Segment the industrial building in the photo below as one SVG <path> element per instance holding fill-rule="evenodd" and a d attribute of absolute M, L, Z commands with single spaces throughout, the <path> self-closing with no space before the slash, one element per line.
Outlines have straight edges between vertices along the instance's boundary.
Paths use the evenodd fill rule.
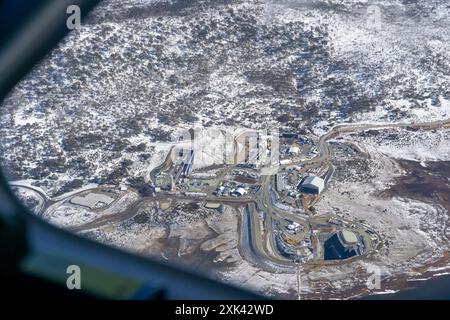
<path fill-rule="evenodd" d="M 194 157 L 194 150 L 191 150 L 189 158 L 186 162 L 184 160 L 182 163 L 183 167 L 182 171 L 184 176 L 188 176 L 192 170 L 192 166 Z"/>
<path fill-rule="evenodd" d="M 232 197 L 233 196 L 240 197 L 244 196 L 247 192 L 243 187 L 239 187 L 235 189 L 231 192 Z"/>
<path fill-rule="evenodd" d="M 324 260 L 337 260 L 346 259 L 364 254 L 364 245 L 358 240 L 358 236 L 353 232 L 347 229 L 344 229 L 339 231 L 333 235 L 324 242 Z"/>
<path fill-rule="evenodd" d="M 288 150 L 288 153 L 292 155 L 298 155 L 300 151 L 300 149 L 297 145 L 293 144 L 295 145 L 290 146 Z"/>
<path fill-rule="evenodd" d="M 325 182 L 322 178 L 315 176 L 308 176 L 303 179 L 300 182 L 297 187 L 297 189 L 299 192 L 311 194 L 319 194 L 323 191 L 325 186 Z"/>
<path fill-rule="evenodd" d="M 284 190 L 284 186 L 283 175 L 278 173 L 275 177 L 275 188 L 277 192 L 282 192 Z"/>
<path fill-rule="evenodd" d="M 351 231 L 345 229 L 340 232 L 340 237 L 342 240 L 343 244 L 348 245 L 353 245 L 357 244 L 358 240 L 356 234 Z"/>

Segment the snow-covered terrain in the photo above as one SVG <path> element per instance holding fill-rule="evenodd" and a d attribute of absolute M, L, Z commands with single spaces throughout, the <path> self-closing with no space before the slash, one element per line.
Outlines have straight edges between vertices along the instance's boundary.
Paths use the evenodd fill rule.
<path fill-rule="evenodd" d="M 324 134 L 339 123 L 416 123 L 450 119 L 450 5 L 448 0 L 307 0 L 107 0 L 92 12 L 80 29 L 73 32 L 21 81 L 0 107 L 0 162 L 10 181 L 26 181 L 30 188 L 17 188 L 18 195 L 40 211 L 44 201 L 43 195 L 57 199 L 92 185 L 130 186 L 142 195 L 147 191 L 150 171 L 163 162 L 169 150 L 172 133 L 191 128 L 233 128 L 278 129 L 282 132 Z M 345 217 L 365 221 L 384 237 L 383 246 L 369 261 L 302 270 L 302 292 L 318 297 L 320 284 L 327 283 L 327 293 L 348 292 L 366 281 L 354 275 L 374 265 L 382 270 L 385 280 L 405 275 L 420 278 L 421 270 L 444 273 L 449 270 L 439 262 L 449 250 L 448 202 L 440 195 L 426 200 L 389 192 L 407 178 L 407 170 L 398 163 L 408 160 L 421 164 L 424 169 L 432 162 L 450 161 L 450 131 L 442 128 L 434 131 L 402 129 L 368 130 L 341 136 L 338 143 L 354 143 L 368 154 L 332 159 L 337 172 L 317 206 L 318 213 L 337 212 Z M 238 213 L 229 209 L 218 219 L 208 210 L 179 202 L 167 212 L 153 204 L 132 219 L 86 232 L 88 237 L 128 250 L 169 259 L 182 257 L 191 263 L 216 270 L 219 278 L 273 295 L 295 296 L 295 273 L 269 273 L 242 259 L 237 249 Z M 65 227 L 89 222 L 103 214 L 115 214 L 139 197 L 137 192 L 101 213 L 74 206 L 68 202 L 50 209 L 44 218 Z M 215 163 L 214 153 L 194 163 L 195 169 Z M 221 142 L 221 136 L 202 137 L 202 146 Z M 433 175 L 449 175 L 441 170 Z"/>
<path fill-rule="evenodd" d="M 0 119 L 1 129 L 2 161 L 11 180 L 32 179 L 55 194 L 63 193 L 86 183 L 119 183 L 137 175 L 144 178 L 155 151 L 150 142 L 168 140 L 173 129 L 196 126 L 229 125 L 259 128 L 280 128 L 287 131 L 301 129 L 321 133 L 337 122 L 411 120 L 415 121 L 450 116 L 448 3 L 444 1 L 289 1 L 240 0 L 236 1 L 122 1 L 111 0 L 102 2 L 80 29 L 74 32 L 20 83 L 4 103 Z M 372 14 L 379 10 L 380 19 Z"/>

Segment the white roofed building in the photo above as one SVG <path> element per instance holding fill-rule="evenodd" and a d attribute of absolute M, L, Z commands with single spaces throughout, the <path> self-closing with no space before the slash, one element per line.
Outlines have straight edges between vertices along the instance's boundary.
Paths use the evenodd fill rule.
<path fill-rule="evenodd" d="M 238 197 L 244 196 L 247 192 L 243 187 L 239 187 L 235 189 L 230 193 L 234 196 L 240 196 Z"/>
<path fill-rule="evenodd" d="M 299 192 L 311 194 L 319 194 L 323 191 L 325 186 L 325 182 L 322 178 L 315 176 L 309 176 L 305 178 L 298 184 L 297 188 Z"/>

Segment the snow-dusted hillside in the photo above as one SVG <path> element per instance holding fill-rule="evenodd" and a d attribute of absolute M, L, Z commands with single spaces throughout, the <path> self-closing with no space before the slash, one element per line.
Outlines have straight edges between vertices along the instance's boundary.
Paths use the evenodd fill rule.
<path fill-rule="evenodd" d="M 211 271 L 219 278 L 266 294 L 292 298 L 297 289 L 294 269 L 264 269 L 240 252 L 241 212 L 228 206 L 220 213 L 177 198 L 185 189 L 164 193 L 158 201 L 151 199 L 134 213 L 132 206 L 150 195 L 149 173 L 165 160 L 172 146 L 169 142 L 172 133 L 188 132 L 189 127 L 205 133 L 210 129 L 239 130 L 243 127 L 306 134 L 312 144 L 310 153 L 320 156 L 324 152 L 320 137 L 338 124 L 351 123 L 362 129 L 348 132 L 339 127 L 323 139 L 331 154 L 320 165 L 333 166 L 332 175 L 314 208 L 317 216 L 331 214 L 369 225 L 382 239 L 374 254 L 349 263 L 307 266 L 301 273 L 302 290 L 309 297 L 345 298 L 365 294 L 366 267 L 373 264 L 383 271 L 383 289 L 400 290 L 403 282 L 435 276 L 435 271 L 449 270 L 449 251 L 450 129 L 439 121 L 450 118 L 450 7 L 448 0 L 184 0 L 107 0 L 92 12 L 79 30 L 73 32 L 21 81 L 0 108 L 0 163 L 18 196 L 42 218 L 63 227 L 90 225 L 82 234 L 98 241 L 138 253 L 175 261 L 182 259 L 189 265 Z M 105 210 L 82 208 L 71 202 L 71 196 L 107 185 L 112 194 L 127 194 Z M 203 172 L 195 172 L 189 178 L 220 177 L 221 169 L 213 167 L 215 156 L 222 153 L 215 148 L 210 154 L 194 158 L 193 170 L 209 168 Z M 225 137 L 212 133 L 199 137 L 199 146 L 219 145 Z M 102 228 L 94 220 L 116 215 L 121 217 Z M 438 121 L 438 125 L 416 126 L 412 123 Z M 278 209 L 293 208 L 280 202 Z M 368 125 L 381 122 L 385 128 Z M 395 122 L 408 125 L 387 126 Z"/>
<path fill-rule="evenodd" d="M 262 128 L 279 127 L 285 130 L 303 129 L 321 133 L 334 123 L 344 121 L 386 121 L 450 116 L 449 6 L 447 1 L 283 1 L 143 1 L 109 1 L 105 2 L 95 10 L 79 31 L 75 31 L 20 83 L 3 105 L 1 116 L 1 132 L 2 160 L 11 179 L 35 179 L 54 192 L 67 191 L 86 182 L 115 182 L 134 176 L 142 177 L 157 151 L 148 142 L 167 140 L 175 127 L 230 125 Z M 368 24 L 371 5 L 377 5 L 381 11 L 380 27 Z"/>

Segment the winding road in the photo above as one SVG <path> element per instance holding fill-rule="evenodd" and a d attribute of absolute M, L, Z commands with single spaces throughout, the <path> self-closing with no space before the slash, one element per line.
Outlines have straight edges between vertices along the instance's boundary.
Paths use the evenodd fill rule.
<path fill-rule="evenodd" d="M 263 268 L 274 272 L 279 271 L 294 270 L 295 263 L 280 254 L 275 243 L 275 238 L 273 227 L 274 222 L 284 219 L 306 223 L 309 212 L 302 215 L 277 208 L 273 203 L 271 185 L 274 180 L 274 175 L 270 176 L 261 176 L 260 187 L 254 196 L 245 198 L 216 197 L 211 195 L 206 196 L 189 196 L 170 193 L 158 194 L 153 196 L 143 197 L 123 211 L 116 213 L 102 216 L 90 222 L 69 228 L 72 232 L 80 232 L 120 222 L 134 217 L 144 203 L 166 200 L 178 200 L 198 202 L 218 202 L 227 205 L 244 207 L 242 214 L 240 226 L 240 250 L 244 257 L 250 261 L 259 265 Z M 450 128 L 450 119 L 420 123 L 371 124 L 370 123 L 337 125 L 324 135 L 320 136 L 317 143 L 318 153 L 316 157 L 280 166 L 280 170 L 295 165 L 302 165 L 302 173 L 318 167 L 325 169 L 329 179 L 334 170 L 330 162 L 331 154 L 328 141 L 344 134 L 374 129 L 405 128 L 428 130 L 444 128 Z M 27 188 L 38 193 L 45 203 L 38 215 L 42 215 L 48 207 L 80 193 L 95 189 L 87 189 L 56 199 L 52 199 L 41 190 L 28 185 L 17 182 L 11 182 L 12 187 Z M 164 162 L 150 172 L 150 180 L 154 183 L 157 172 L 168 165 L 171 160 L 169 152 Z M 257 208 L 266 213 L 262 224 Z M 228 166 L 227 172 L 233 170 L 234 166 Z M 221 174 L 222 179 L 226 172 Z"/>

